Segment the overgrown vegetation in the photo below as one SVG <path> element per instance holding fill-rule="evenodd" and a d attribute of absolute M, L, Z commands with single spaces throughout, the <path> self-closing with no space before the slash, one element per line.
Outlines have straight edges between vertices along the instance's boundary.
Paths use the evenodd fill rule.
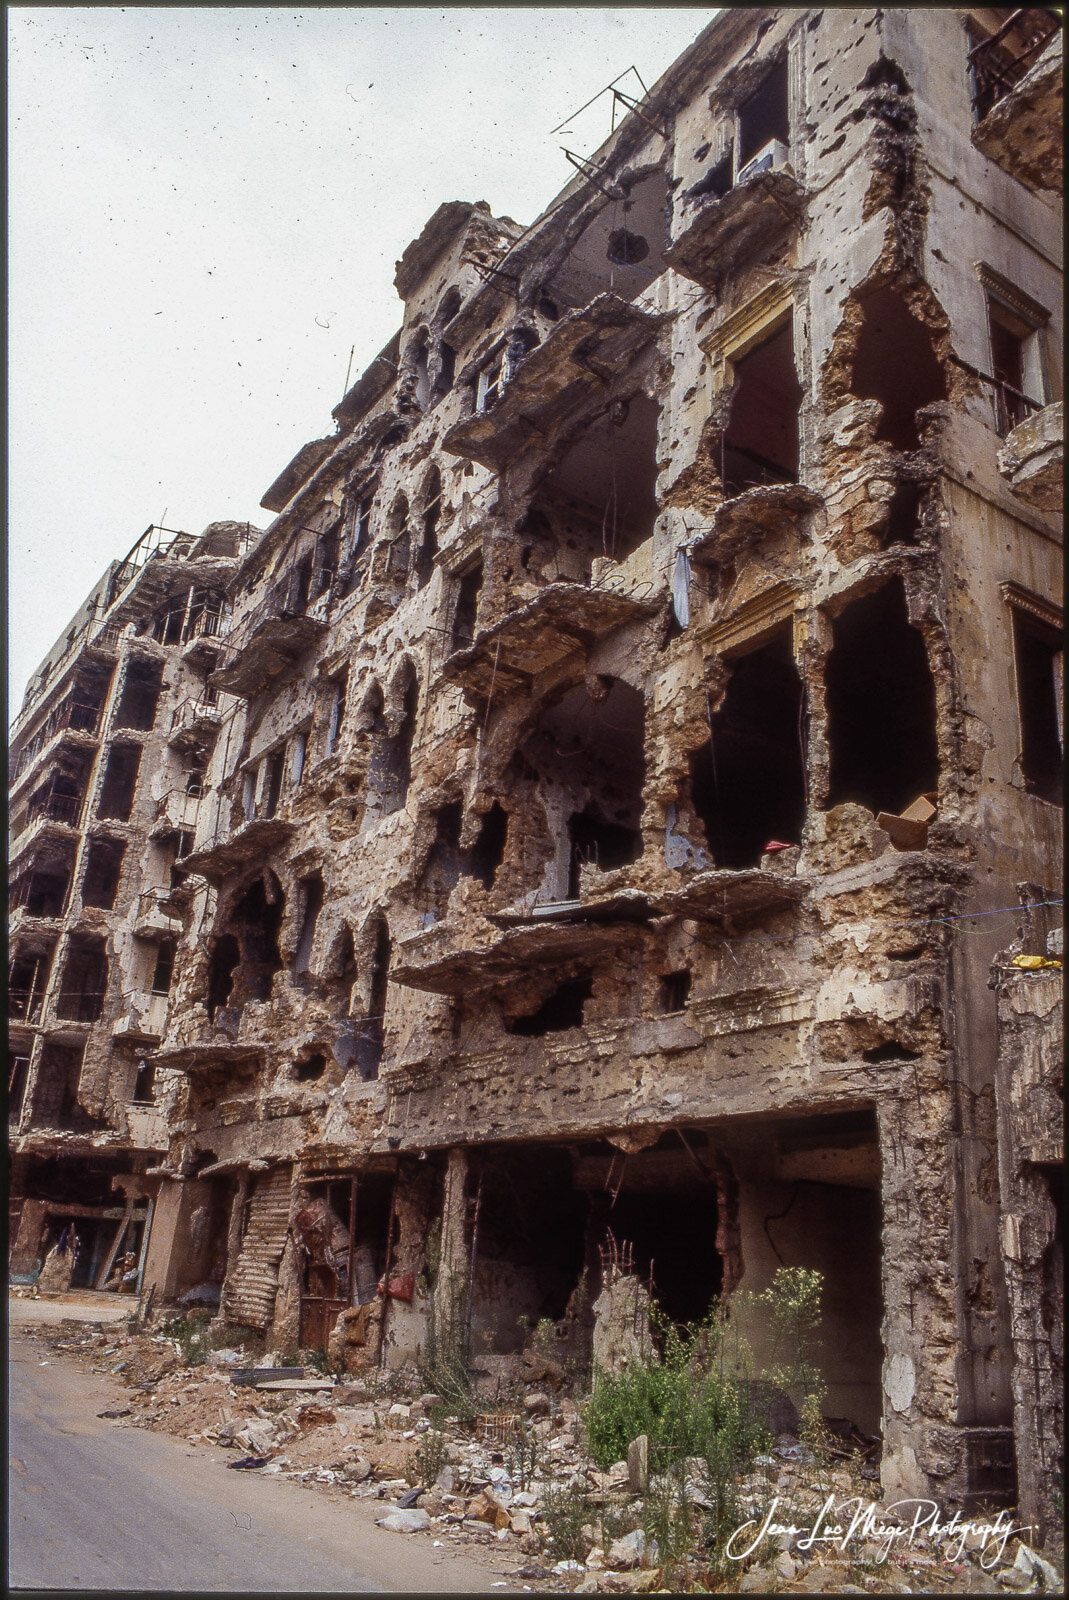
<path fill-rule="evenodd" d="M 207 1329 L 212 1316 L 207 1310 L 193 1310 L 182 1316 L 167 1319 L 161 1325 L 160 1332 L 175 1341 L 179 1348 L 184 1365 L 188 1367 L 198 1366 L 205 1362 L 212 1343 Z"/>
<path fill-rule="evenodd" d="M 648 1545 L 668 1567 L 697 1554 L 713 1568 L 720 1564 L 726 1540 L 748 1513 L 742 1509 L 742 1481 L 774 1445 L 770 1416 L 772 1400 L 788 1395 L 801 1420 L 801 1437 L 811 1446 L 819 1445 L 822 1387 L 814 1355 L 820 1312 L 821 1274 L 803 1268 L 781 1269 L 763 1295 L 737 1295 L 699 1324 L 681 1328 L 660 1317 L 654 1321 L 652 1344 L 645 1358 L 620 1373 L 598 1372 L 583 1418 L 589 1452 L 602 1471 L 626 1457 L 630 1443 L 643 1434 L 648 1440 L 649 1487 L 644 1499 L 642 1524 Z M 554 1508 L 562 1545 L 570 1542 L 579 1502 L 562 1494 Z M 759 1368 L 754 1356 L 753 1343 L 759 1340 L 766 1353 Z"/>

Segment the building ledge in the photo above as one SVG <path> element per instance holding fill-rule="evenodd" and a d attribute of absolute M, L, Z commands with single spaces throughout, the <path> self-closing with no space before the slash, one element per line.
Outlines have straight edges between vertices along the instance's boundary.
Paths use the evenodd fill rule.
<path fill-rule="evenodd" d="M 998 456 L 999 471 L 1014 493 L 1028 505 L 1043 514 L 1060 519 L 1063 506 L 1064 437 L 1063 403 L 1059 401 L 1045 407 L 1018 424 L 1007 436 Z"/>
<path fill-rule="evenodd" d="M 486 944 L 472 946 L 461 924 L 445 921 L 400 943 L 398 948 L 399 962 L 390 972 L 391 981 L 402 986 L 445 994 L 458 994 L 495 986 L 533 968 L 562 965 L 568 961 L 603 960 L 642 941 L 642 932 L 634 920 L 623 921 L 618 910 L 611 920 L 597 921 L 584 915 L 582 909 L 558 919 L 527 919 Z"/>
<path fill-rule="evenodd" d="M 10 940 L 22 935 L 40 934 L 45 935 L 54 935 L 58 933 L 64 919 L 64 914 L 60 912 L 48 915 L 30 913 L 24 905 L 15 908 L 9 915 L 8 935 Z"/>
<path fill-rule="evenodd" d="M 155 1065 L 190 1074 L 216 1067 L 231 1067 L 244 1064 L 262 1066 L 266 1053 L 265 1045 L 257 1043 L 237 1042 L 225 1036 L 213 1040 L 193 1042 L 168 1048 L 166 1045 L 152 1055 Z"/>
<path fill-rule="evenodd" d="M 781 484 L 753 487 L 723 502 L 713 514 L 711 526 L 705 534 L 700 535 L 687 547 L 692 560 L 699 564 L 730 562 L 754 547 L 767 535 L 797 534 L 801 529 L 802 519 L 825 503 L 822 495 L 799 484 Z"/>
<path fill-rule="evenodd" d="M 664 255 L 665 263 L 676 272 L 706 288 L 713 288 L 745 263 L 756 260 L 777 244 L 789 230 L 803 226 L 807 199 L 804 188 L 788 169 L 764 170 L 719 198 L 707 199 L 685 225 Z"/>
<path fill-rule="evenodd" d="M 594 391 L 603 391 L 635 354 L 656 335 L 666 318 L 608 292 L 560 318 L 544 341 L 525 355 L 497 403 L 490 410 L 462 420 L 448 430 L 441 441 L 446 450 L 498 471 L 532 440 L 545 438 L 557 423 Z"/>
<path fill-rule="evenodd" d="M 250 698 L 270 685 L 273 680 L 290 670 L 303 653 L 322 637 L 327 625 L 325 621 L 303 614 L 283 613 L 260 618 L 240 642 L 224 645 L 224 652 L 228 657 L 224 664 L 210 674 L 211 686 L 241 698 Z"/>
<path fill-rule="evenodd" d="M 627 623 L 647 620 L 661 608 L 659 599 L 641 599 L 605 589 L 569 582 L 555 582 L 542 589 L 529 603 L 478 634 L 472 644 L 448 656 L 441 669 L 442 679 L 460 684 L 470 702 L 485 704 L 493 685 L 495 693 L 528 689 L 536 676 L 576 653 L 587 653 L 598 640 Z"/>
<path fill-rule="evenodd" d="M 288 840 L 296 830 L 295 824 L 278 817 L 252 819 L 222 840 L 194 851 L 181 859 L 183 872 L 199 874 L 212 882 L 220 881 L 233 871 L 265 854 Z"/>
<path fill-rule="evenodd" d="M 650 898 L 659 914 L 694 918 L 722 923 L 725 927 L 750 920 L 764 914 L 797 906 L 807 893 L 809 885 L 807 880 L 757 868 L 742 870 L 711 869 L 699 873 L 680 889 Z"/>
<path fill-rule="evenodd" d="M 78 825 L 47 816 L 39 816 L 32 820 L 13 841 L 9 861 L 10 866 L 47 837 L 63 843 L 76 843 L 80 837 L 80 830 Z"/>
<path fill-rule="evenodd" d="M 10 789 L 11 798 L 16 797 L 29 787 L 34 779 L 39 779 L 42 771 L 57 755 L 62 748 L 92 753 L 99 746 L 99 732 L 76 729 L 68 726 L 59 730 L 30 757 L 21 763 Z"/>

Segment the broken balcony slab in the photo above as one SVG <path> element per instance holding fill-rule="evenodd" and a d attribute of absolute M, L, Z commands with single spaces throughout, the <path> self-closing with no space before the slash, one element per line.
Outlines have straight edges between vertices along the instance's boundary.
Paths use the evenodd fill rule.
<path fill-rule="evenodd" d="M 822 496 L 799 483 L 756 486 L 722 503 L 714 513 L 709 531 L 699 536 L 687 547 L 692 560 L 699 564 L 729 561 L 745 553 L 767 535 L 799 534 L 804 531 L 802 519 L 823 504 Z"/>
<path fill-rule="evenodd" d="M 642 943 L 643 934 L 637 923 L 616 921 L 598 924 L 555 921 L 511 928 L 495 941 L 477 946 L 465 945 L 465 935 L 451 922 L 422 932 L 399 944 L 399 962 L 390 972 L 390 981 L 406 987 L 448 995 L 494 986 L 532 968 L 561 965 L 574 960 L 598 960 Z"/>
<path fill-rule="evenodd" d="M 1064 458 L 1063 403 L 1059 401 L 1047 406 L 1017 425 L 1007 436 L 998 456 L 999 471 L 1015 494 L 1029 506 L 1053 518 L 1061 516 L 1063 501 Z"/>
<path fill-rule="evenodd" d="M 292 667 L 302 654 L 321 637 L 326 627 L 325 621 L 302 614 L 275 614 L 260 619 L 239 643 L 226 640 L 228 659 L 210 675 L 211 687 L 242 698 L 251 698 Z"/>
<path fill-rule="evenodd" d="M 338 442 L 336 434 L 307 442 L 296 454 L 261 497 L 260 505 L 266 510 L 277 513 L 282 511 L 296 492 L 326 458 Z"/>
<path fill-rule="evenodd" d="M 786 169 L 762 171 L 747 181 L 737 185 L 721 198 L 713 198 L 706 201 L 664 254 L 665 263 L 678 273 L 705 288 L 711 288 L 745 264 L 757 261 L 776 245 L 791 228 L 801 227 L 805 214 L 806 192 L 796 178 Z"/>
<path fill-rule="evenodd" d="M 651 897 L 652 904 L 663 914 L 692 917 L 734 924 L 770 912 L 798 905 L 805 896 L 809 887 L 806 880 L 756 868 L 747 870 L 710 870 L 699 873 L 682 889 Z"/>
<path fill-rule="evenodd" d="M 596 641 L 627 622 L 647 620 L 657 612 L 660 603 L 578 583 L 559 581 L 546 586 L 529 603 L 478 634 L 472 644 L 446 658 L 442 668 L 442 679 L 460 684 L 469 700 L 484 705 L 491 692 L 528 688 L 536 676 L 578 652 L 586 653 Z"/>
<path fill-rule="evenodd" d="M 228 874 L 287 841 L 295 833 L 295 824 L 277 817 L 251 819 L 235 832 L 210 845 L 204 846 L 182 859 L 183 871 L 200 874 L 211 882 L 222 881 Z"/>
<path fill-rule="evenodd" d="M 623 889 L 615 893 L 597 898 L 550 902 L 534 905 L 527 909 L 513 907 L 488 914 L 489 920 L 504 928 L 539 925 L 543 923 L 585 921 L 594 922 L 617 921 L 646 921 L 652 914 L 649 896 L 639 890 Z"/>
<path fill-rule="evenodd" d="M 159 1067 L 171 1068 L 189 1074 L 220 1067 L 231 1068 L 242 1066 L 261 1067 L 266 1055 L 264 1044 L 237 1042 L 222 1035 L 218 1039 L 195 1041 L 154 1052 L 153 1061 Z"/>
<path fill-rule="evenodd" d="M 186 750 L 208 744 L 215 736 L 221 723 L 221 711 L 218 703 L 202 699 L 185 702 L 175 711 L 171 729 L 167 737 L 167 743 L 173 748 Z"/>
<path fill-rule="evenodd" d="M 636 353 L 656 335 L 665 319 L 615 295 L 606 293 L 561 318 L 544 341 L 524 356 L 500 399 L 491 409 L 456 423 L 442 438 L 444 449 L 498 471 L 533 439 L 545 438 L 556 424 L 592 392 L 605 388 Z"/>

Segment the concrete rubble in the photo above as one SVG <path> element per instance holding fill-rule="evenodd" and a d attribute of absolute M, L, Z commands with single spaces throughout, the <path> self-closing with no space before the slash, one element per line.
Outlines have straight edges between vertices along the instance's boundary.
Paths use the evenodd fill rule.
<path fill-rule="evenodd" d="M 1043 1560 L 1061 1539 L 1061 1129 L 1062 538 L 1052 486 L 1061 473 L 1061 222 L 1050 151 L 1061 145 L 1052 12 L 736 8 L 721 11 L 530 228 L 469 201 L 444 202 L 397 262 L 401 327 L 333 411 L 335 431 L 304 446 L 264 493 L 267 527 L 217 522 L 198 537 L 152 528 L 105 574 L 31 683 L 12 740 L 12 1277 L 15 1284 L 124 1291 L 148 1335 L 160 1313 L 209 1312 L 213 1338 L 276 1368 L 316 1360 L 358 1392 L 348 1459 L 336 1389 L 230 1391 L 225 1363 L 188 1382 L 226 1394 L 191 1432 L 242 1423 L 228 1442 L 279 1471 L 352 1474 L 349 1493 L 403 1493 L 427 1414 L 407 1377 L 379 1452 L 362 1411 L 397 1374 L 463 1367 L 484 1399 L 523 1388 L 522 1411 L 570 1470 L 584 1471 L 568 1383 L 595 1363 L 626 1370 L 651 1311 L 685 1324 L 793 1266 L 821 1273 L 824 1406 L 854 1436 L 873 1441 L 881 1504 L 912 1495 L 959 1513 L 1014 1507 Z M 540 1539 L 537 1505 L 504 1505 L 477 1451 L 456 1439 L 454 1488 L 422 1490 L 436 1537 Z M 610 1537 L 581 1583 L 623 1584 Z M 164 1394 L 184 1418 L 183 1380 L 161 1375 L 147 1410 Z M 810 1583 L 791 1549 L 768 1582 Z M 1030 162 L 1020 129 L 1046 128 Z"/>
<path fill-rule="evenodd" d="M 601 1473 L 587 1457 L 577 1408 L 564 1399 L 536 1425 L 541 1461 L 521 1490 L 496 1449 L 472 1437 L 471 1427 L 446 1426 L 448 1463 L 428 1486 L 416 1450 L 416 1432 L 391 1422 L 427 1423 L 426 1402 L 439 1400 L 405 1387 L 403 1373 L 390 1383 L 336 1384 L 327 1404 L 301 1394 L 258 1404 L 249 1389 L 234 1385 L 215 1351 L 206 1365 L 183 1366 L 180 1344 L 164 1335 L 135 1334 L 68 1321 L 37 1332 L 57 1353 L 117 1378 L 132 1391 L 129 1404 L 100 1413 L 116 1427 L 152 1427 L 203 1449 L 223 1448 L 253 1470 L 329 1494 L 383 1502 L 379 1526 L 401 1535 L 423 1535 L 443 1545 L 482 1553 L 512 1587 L 531 1587 L 543 1592 L 624 1593 L 657 1591 L 663 1584 L 656 1546 L 639 1525 L 624 1533 L 605 1532 L 641 1519 L 643 1502 L 630 1485 L 626 1461 Z M 993 1542 L 982 1533 L 922 1530 L 899 1549 L 889 1533 L 910 1523 L 880 1500 L 849 1457 L 819 1465 L 792 1460 L 785 1449 L 758 1463 L 742 1487 L 762 1510 L 775 1495 L 807 1524 L 794 1535 L 770 1535 L 728 1578 L 704 1576 L 714 1592 L 855 1593 L 1063 1593 L 1062 1571 L 1019 1536 Z M 830 1544 L 804 1542 L 829 1495 L 852 1516 L 857 1498 L 874 1508 L 870 1536 L 853 1540 L 846 1555 Z M 581 1532 L 582 1559 L 556 1557 L 546 1496 L 571 1487 L 582 1489 L 591 1518 Z M 686 1485 L 691 1504 L 702 1507 L 700 1461 Z M 702 1581 L 697 1563 L 689 1578 Z"/>

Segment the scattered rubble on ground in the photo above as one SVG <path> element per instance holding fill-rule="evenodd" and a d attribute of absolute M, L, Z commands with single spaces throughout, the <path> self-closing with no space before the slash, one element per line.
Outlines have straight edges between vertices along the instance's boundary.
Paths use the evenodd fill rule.
<path fill-rule="evenodd" d="M 881 1503 L 879 1483 L 865 1478 L 863 1453 L 819 1463 L 807 1449 L 784 1445 L 759 1460 L 740 1484 L 740 1503 L 755 1523 L 737 1542 L 744 1552 L 771 1512 L 795 1531 L 772 1534 L 723 1576 L 694 1560 L 676 1563 L 667 1576 L 655 1541 L 642 1526 L 644 1498 L 631 1487 L 644 1440 L 606 1473 L 598 1470 L 584 1450 L 578 1404 L 564 1395 L 528 1410 L 537 1466 L 522 1484 L 505 1451 L 454 1420 L 440 1425 L 439 1396 L 423 1393 L 414 1373 L 369 1374 L 363 1381 L 335 1382 L 325 1400 L 325 1375 L 305 1368 L 307 1387 L 267 1392 L 233 1380 L 250 1363 L 245 1352 L 214 1351 L 201 1366 L 184 1366 L 177 1341 L 160 1333 L 64 1322 L 35 1330 L 36 1336 L 101 1376 L 116 1377 L 131 1390 L 129 1402 L 97 1413 L 117 1428 L 142 1427 L 234 1454 L 227 1464 L 383 1506 L 376 1524 L 400 1535 L 430 1537 L 438 1547 L 465 1546 L 470 1556 L 482 1547 L 499 1571 L 531 1591 L 588 1593 L 711 1592 L 766 1593 L 1061 1593 L 1064 1582 L 1052 1564 L 1014 1536 L 987 1545 L 978 1525 L 995 1523 L 998 1513 L 975 1514 L 934 1530 L 927 1519 L 915 1530 Z M 583 1560 L 557 1556 L 547 1509 L 548 1496 L 579 1490 L 591 1518 L 579 1531 Z M 430 1484 L 419 1445 L 431 1429 L 441 1441 L 444 1463 Z M 690 1505 L 703 1509 L 701 1461 L 686 1462 L 684 1480 Z M 860 1521 L 844 1552 L 832 1530 L 857 1512 Z M 654 1473 L 648 1479 L 651 1504 L 670 1487 Z M 999 1529 L 1015 1525 L 1003 1511 Z"/>

